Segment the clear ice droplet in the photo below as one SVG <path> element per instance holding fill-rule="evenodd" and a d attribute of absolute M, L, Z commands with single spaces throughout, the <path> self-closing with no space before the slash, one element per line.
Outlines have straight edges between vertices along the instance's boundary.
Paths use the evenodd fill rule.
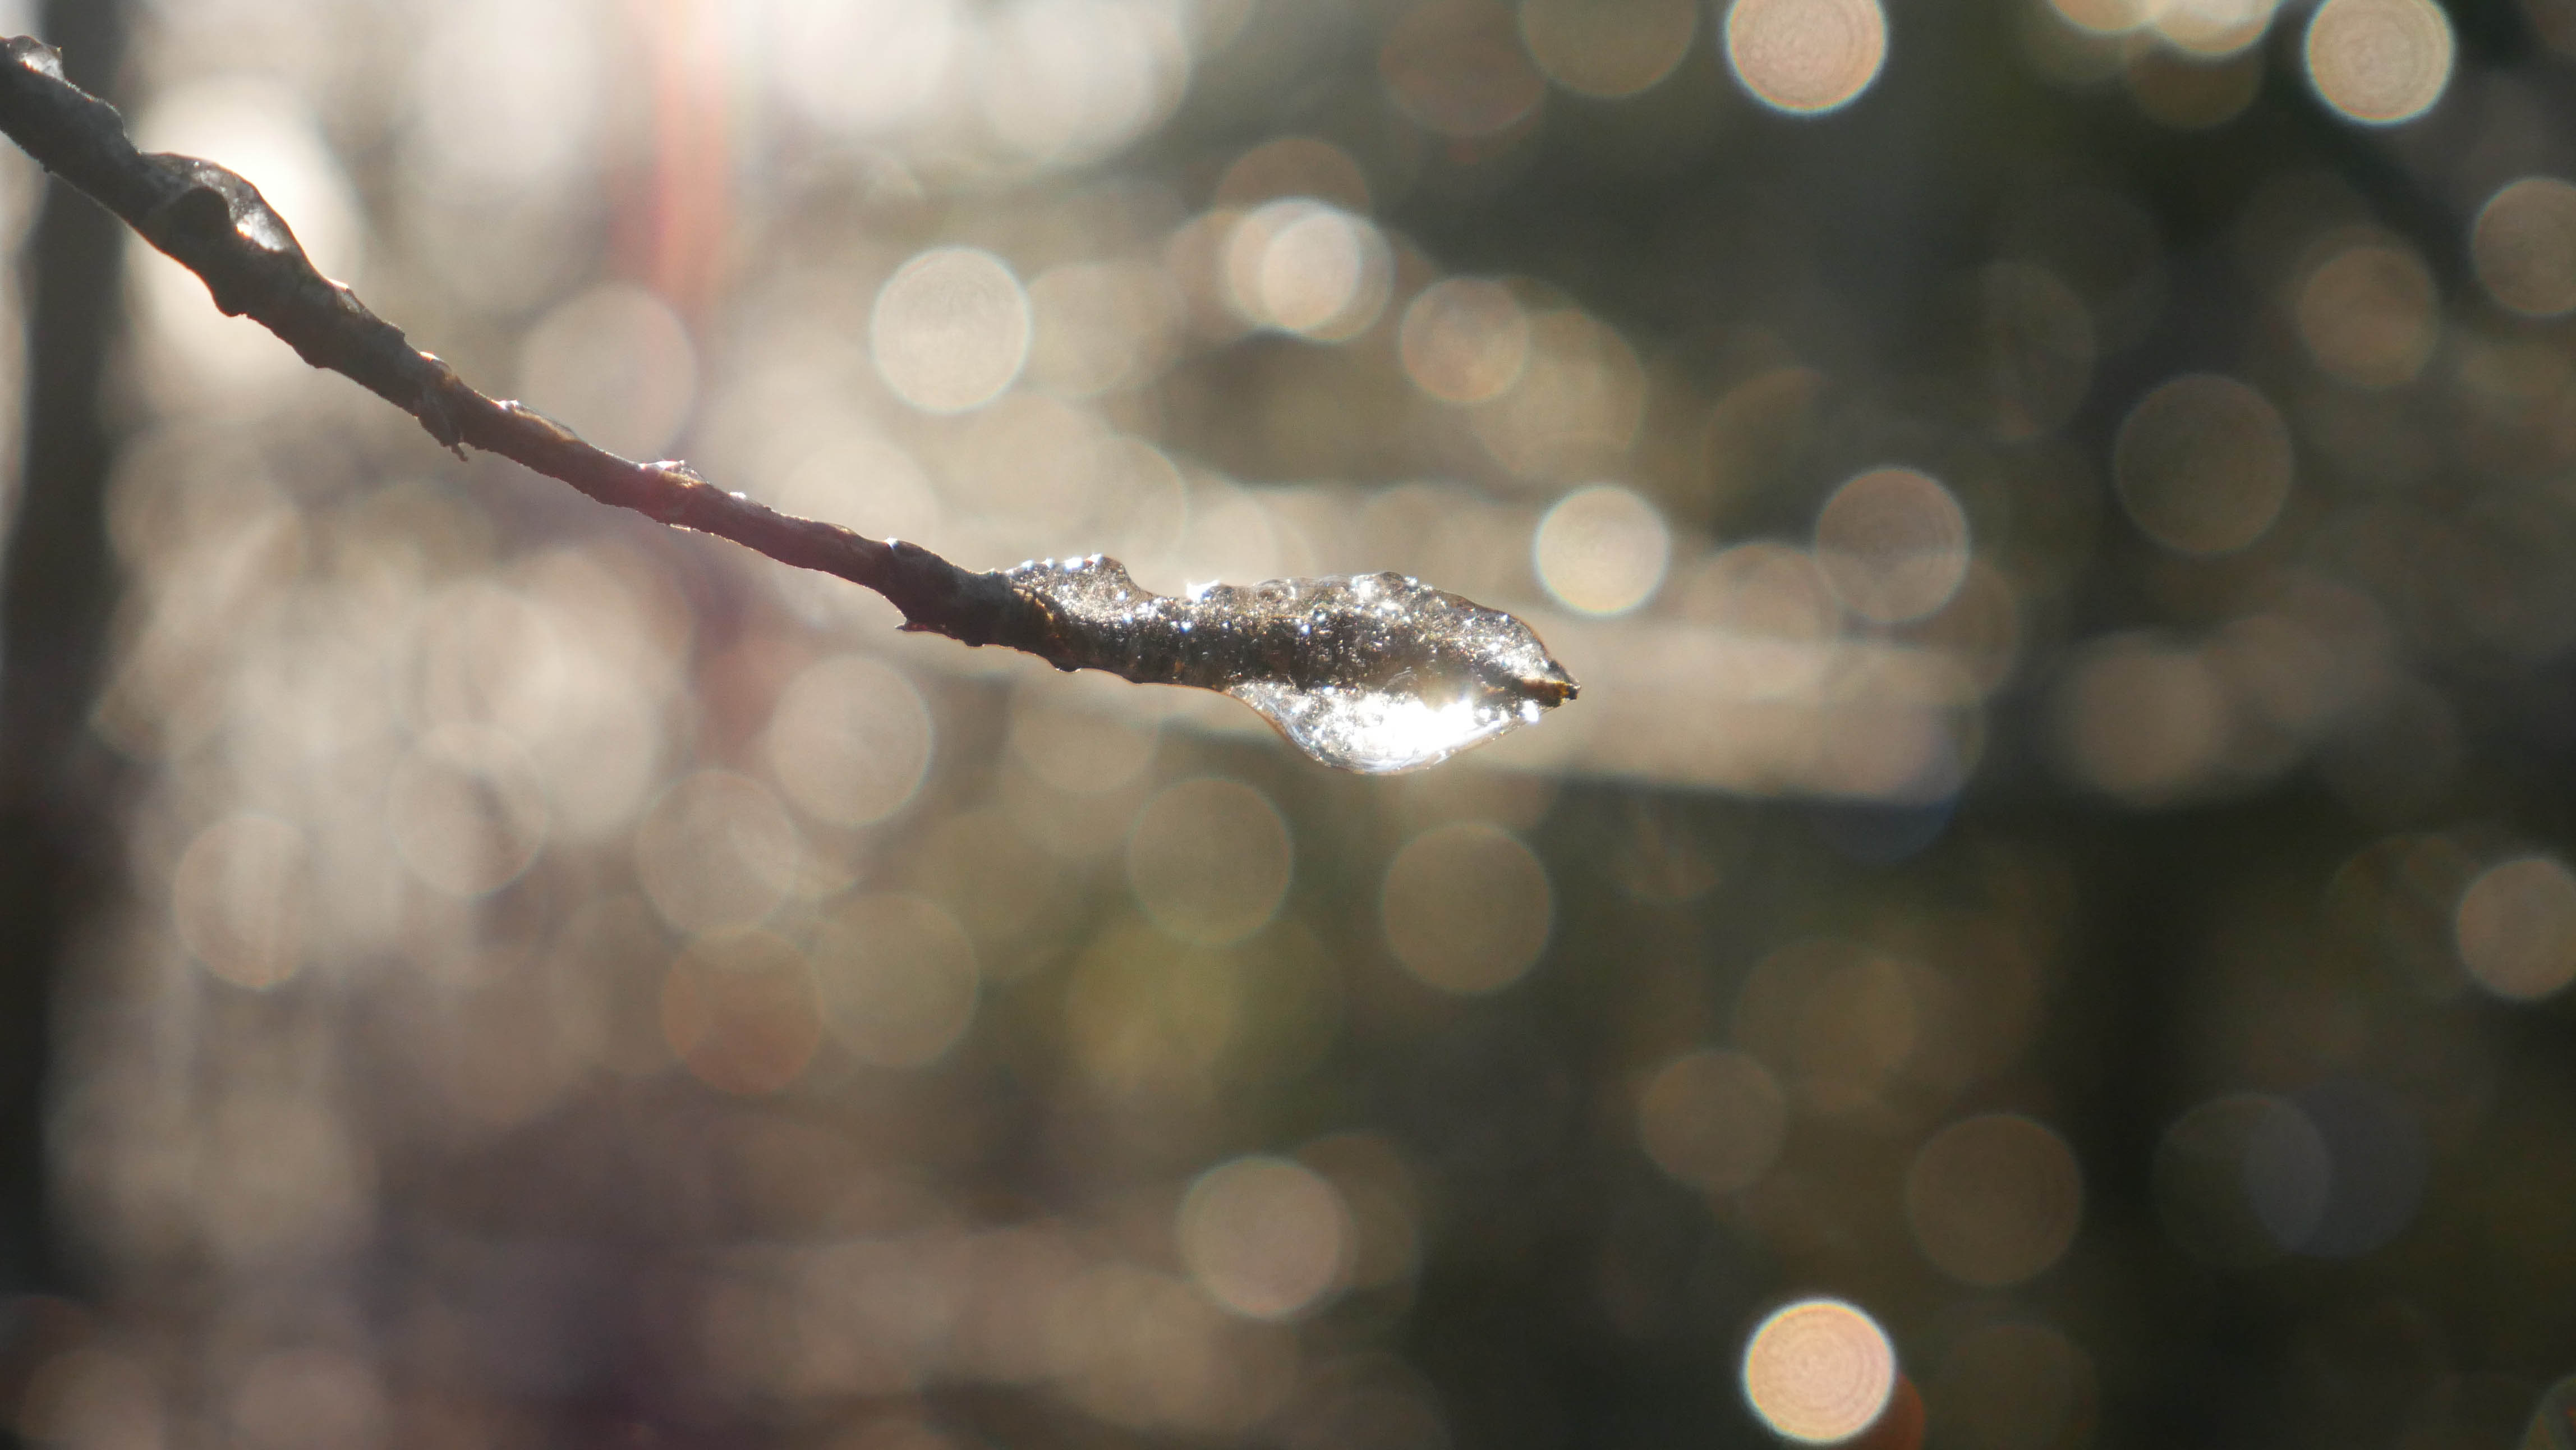
<path fill-rule="evenodd" d="M 1386 774 L 1421 769 L 1540 718 L 1541 706 L 1532 701 L 1516 706 L 1463 696 L 1443 704 L 1400 691 L 1325 687 L 1303 691 L 1271 680 L 1234 685 L 1224 692 L 1262 714 L 1285 739 L 1322 763 L 1359 773 Z"/>
<path fill-rule="evenodd" d="M 1415 770 L 1540 719 L 1546 710 L 1575 697 L 1576 685 L 1524 623 L 1509 615 L 1394 573 L 1269 581 L 1249 588 L 1214 584 L 1175 598 L 1141 590 L 1116 561 L 1098 558 L 1027 563 L 1007 573 L 1014 589 L 1044 607 L 1073 666 L 1103 668 L 1135 681 L 1191 685 L 1227 693 L 1260 713 L 1286 740 L 1325 764 L 1365 774 Z"/>

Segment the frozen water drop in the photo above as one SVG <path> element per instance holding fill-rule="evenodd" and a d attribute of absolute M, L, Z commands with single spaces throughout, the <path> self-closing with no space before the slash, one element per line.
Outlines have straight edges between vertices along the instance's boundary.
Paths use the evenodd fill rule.
<path fill-rule="evenodd" d="M 1099 559 L 1083 567 L 1027 563 L 1005 575 L 1014 591 L 1038 605 L 1050 623 L 1050 655 L 1066 668 L 1097 667 L 1139 682 L 1180 684 L 1221 691 L 1254 708 L 1290 742 L 1325 764 L 1370 774 L 1417 769 L 1540 718 L 1544 711 L 1575 697 L 1576 685 L 1521 620 L 1396 574 L 1271 581 L 1252 587 L 1197 585 L 1181 599 L 1143 593 L 1115 560 Z"/>
<path fill-rule="evenodd" d="M 1423 768 L 1539 718 L 1535 702 L 1515 709 L 1463 697 L 1441 705 L 1400 690 L 1372 690 L 1326 687 L 1304 691 L 1275 681 L 1254 681 L 1230 687 L 1226 693 L 1250 706 L 1270 722 L 1286 740 L 1324 764 L 1360 773 L 1391 774 Z"/>

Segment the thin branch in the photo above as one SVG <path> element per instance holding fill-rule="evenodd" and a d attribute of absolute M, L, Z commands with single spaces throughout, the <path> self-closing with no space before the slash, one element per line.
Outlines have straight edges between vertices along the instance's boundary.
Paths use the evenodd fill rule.
<path fill-rule="evenodd" d="M 251 317 L 288 343 L 312 366 L 342 373 L 412 415 L 443 446 L 497 452 L 605 503 L 732 541 L 782 563 L 828 573 L 881 593 L 905 615 L 905 629 L 1023 650 L 1064 669 L 1099 668 L 1139 683 L 1188 684 L 1232 693 L 1261 709 L 1292 741 L 1335 763 L 1362 769 L 1409 768 L 1332 757 L 1262 702 L 1264 691 L 1344 696 L 1400 690 L 1510 726 L 1573 697 L 1576 685 L 1518 620 L 1394 575 L 1355 593 L 1344 580 L 1295 581 L 1174 598 L 1138 590 L 1114 560 L 1049 561 L 996 572 L 970 572 L 919 546 L 788 515 L 709 484 L 680 462 L 633 463 L 586 443 L 566 427 L 514 401 L 489 398 L 313 267 L 287 224 L 243 177 L 204 159 L 136 150 L 116 109 L 66 81 L 58 54 L 37 39 L 19 36 L 0 43 L 0 131 L 57 176 L 114 212 L 147 241 L 200 277 L 223 313 Z"/>

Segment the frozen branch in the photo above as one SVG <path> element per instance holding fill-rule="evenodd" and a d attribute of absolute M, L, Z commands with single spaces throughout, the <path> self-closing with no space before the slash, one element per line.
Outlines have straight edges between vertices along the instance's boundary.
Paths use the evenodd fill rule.
<path fill-rule="evenodd" d="M 136 150 L 116 109 L 67 82 L 56 52 L 38 40 L 9 38 L 0 70 L 0 133 L 205 281 L 218 309 L 262 323 L 314 367 L 341 373 L 411 414 L 442 446 L 497 452 L 607 504 L 732 541 L 782 563 L 828 573 L 881 593 L 905 615 L 905 629 L 1023 650 L 1066 670 L 1099 668 L 1139 683 L 1185 684 L 1229 693 L 1258 709 L 1292 741 L 1328 763 L 1366 771 L 1408 770 L 1526 722 L 1575 695 L 1575 684 L 1519 620 L 1396 575 L 1288 581 L 1169 598 L 1138 589 L 1114 560 L 1045 561 L 998 572 L 970 572 L 911 542 L 872 539 L 828 523 L 795 517 L 708 484 L 680 462 L 636 463 L 608 453 L 518 402 L 487 397 L 311 265 L 289 227 L 245 178 L 204 159 Z"/>

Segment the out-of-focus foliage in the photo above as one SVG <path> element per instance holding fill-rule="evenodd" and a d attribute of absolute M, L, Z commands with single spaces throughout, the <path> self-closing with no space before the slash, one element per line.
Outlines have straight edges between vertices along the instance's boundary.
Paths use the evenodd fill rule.
<path fill-rule="evenodd" d="M 635 457 L 683 456 L 724 486 L 986 567 L 1106 550 L 1151 588 L 1393 568 L 1525 616 L 1585 687 L 1547 723 L 1420 777 L 1365 781 L 1305 764 L 1236 704 L 898 636 L 872 596 L 605 511 L 490 458 L 462 465 L 135 249 L 112 523 L 126 591 L 97 732 L 133 762 L 124 900 L 67 967 L 52 1158 L 92 1295 L 22 1310 L 46 1348 L 10 1412 L 30 1437 L 75 1446 L 1256 1444 L 1310 1450 L 1768 1443 L 1769 1433 L 2004 1450 L 2114 1445 L 2504 1446 L 2576 1355 L 2576 894 L 2568 785 L 2576 759 L 2576 13 L 2560 0 L 2441 9 L 2428 0 L 1733 0 L 171 0 L 144 8 L 128 94 L 144 145 L 213 156 L 259 183 L 319 263 L 464 371 Z M 36 194 L 24 164 L 0 169 L 13 225 Z"/>

